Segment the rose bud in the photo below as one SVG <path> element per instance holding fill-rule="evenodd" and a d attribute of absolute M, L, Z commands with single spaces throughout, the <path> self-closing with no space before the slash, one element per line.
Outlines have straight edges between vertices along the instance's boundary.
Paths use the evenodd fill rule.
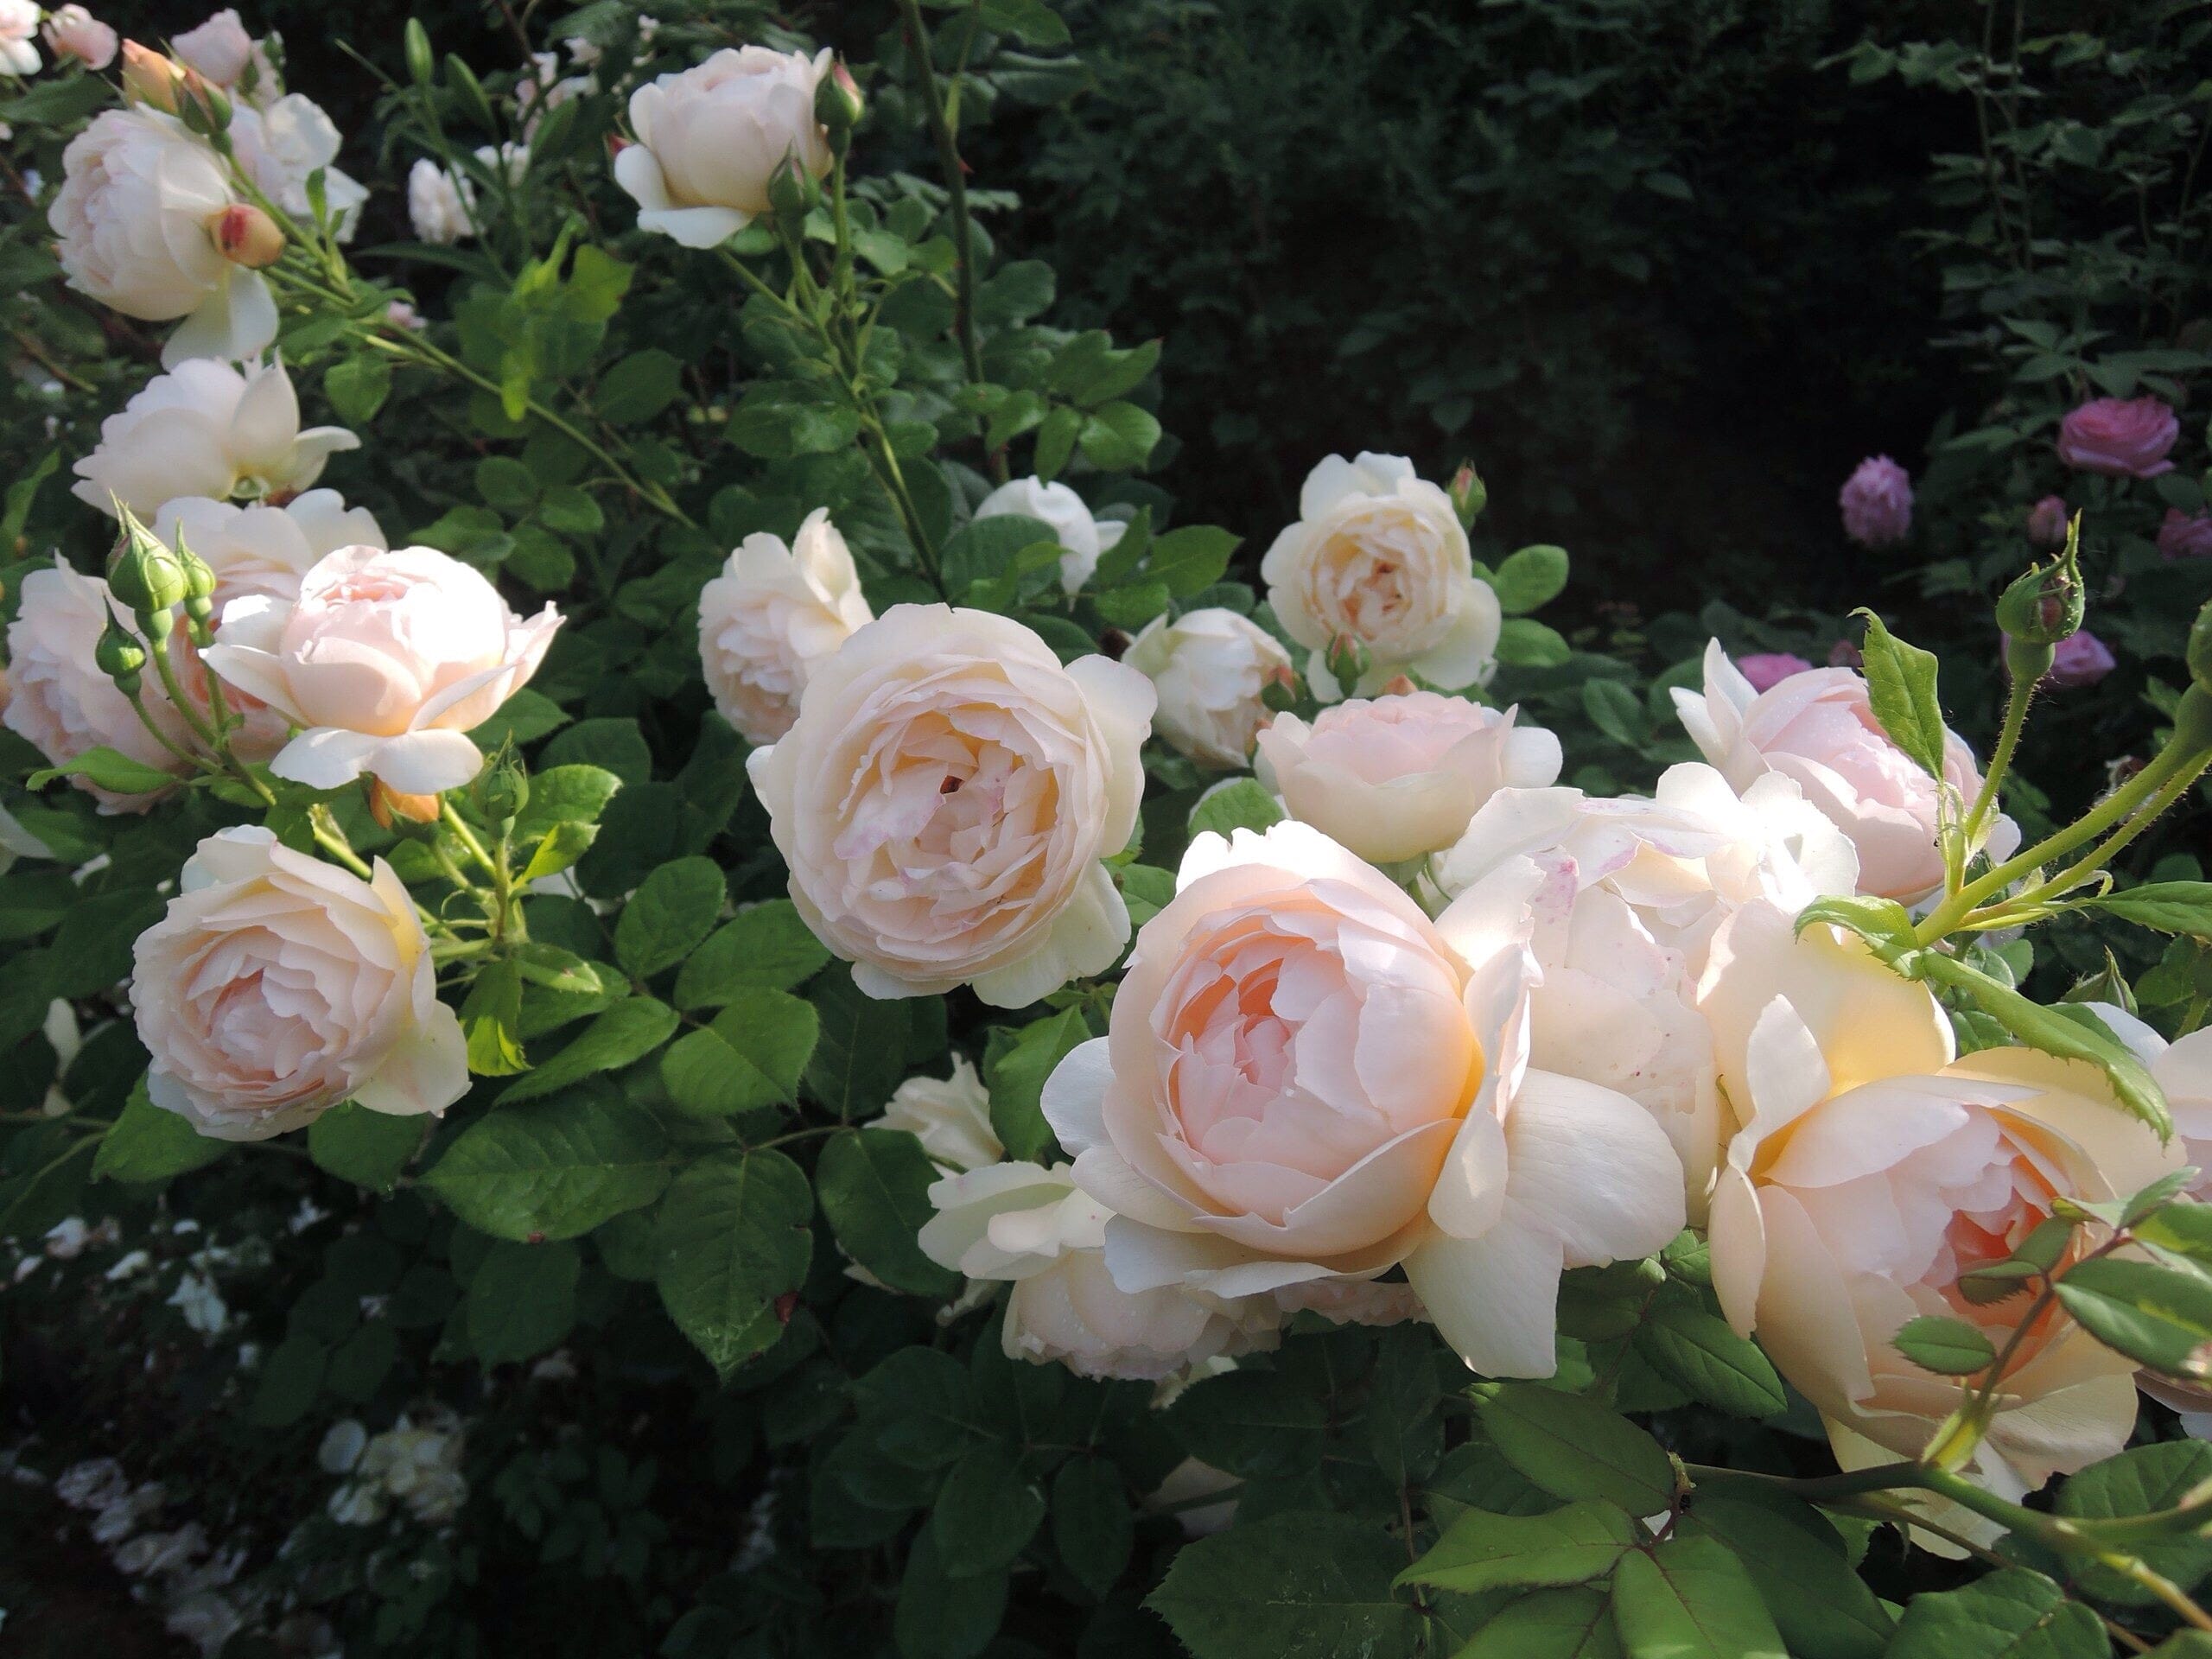
<path fill-rule="evenodd" d="M 275 264 L 287 246 L 284 235 L 267 213 L 255 205 L 233 203 L 216 215 L 212 229 L 216 241 L 225 257 L 236 264 L 257 270 Z"/>

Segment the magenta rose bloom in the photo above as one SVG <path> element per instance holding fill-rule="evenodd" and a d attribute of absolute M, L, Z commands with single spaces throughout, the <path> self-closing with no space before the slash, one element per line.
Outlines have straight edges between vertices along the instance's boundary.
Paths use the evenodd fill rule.
<path fill-rule="evenodd" d="M 2067 504 L 2062 497 L 2051 494 L 2037 502 L 2030 511 L 2027 524 L 2027 533 L 2031 543 L 2040 547 L 2055 548 L 2063 546 L 2066 540 L 2070 516 Z"/>
<path fill-rule="evenodd" d="M 2060 459 L 2071 467 L 2112 476 L 2147 480 L 2173 469 L 2167 457 L 2179 436 L 2178 420 L 2173 410 L 2160 398 L 2145 397 L 2133 399 L 2100 398 L 2083 404 L 2064 416 L 2056 448 Z"/>
<path fill-rule="evenodd" d="M 1878 455 L 1863 461 L 1843 486 L 1839 497 L 1846 535 L 1868 548 L 1878 548 L 1903 542 L 1910 529 L 1913 494 L 1908 472 L 1888 456 Z"/>
<path fill-rule="evenodd" d="M 2110 673 L 2115 665 L 2115 658 L 2106 645 L 2088 631 L 2082 629 L 2056 645 L 2052 664 L 2045 677 L 2047 683 L 2062 687 L 2082 687 L 2094 684 Z"/>
<path fill-rule="evenodd" d="M 2169 561 L 2183 558 L 2212 556 L 2212 513 L 2186 515 L 2177 509 L 2168 510 L 2156 536 L 2156 545 L 2161 556 Z"/>
<path fill-rule="evenodd" d="M 1764 692 L 1790 676 L 1811 671 L 1813 664 L 1806 659 L 1793 653 L 1754 653 L 1736 658 L 1737 667 L 1757 692 Z"/>

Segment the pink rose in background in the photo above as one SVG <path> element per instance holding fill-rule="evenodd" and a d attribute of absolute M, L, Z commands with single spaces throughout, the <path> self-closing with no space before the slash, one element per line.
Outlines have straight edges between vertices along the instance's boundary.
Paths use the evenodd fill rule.
<path fill-rule="evenodd" d="M 1879 548 L 1902 543 L 1910 529 L 1913 494 L 1908 472 L 1885 454 L 1863 460 L 1843 486 L 1839 498 L 1846 535 L 1868 548 Z"/>
<path fill-rule="evenodd" d="M 2146 480 L 2173 470 L 2167 457 L 2178 438 L 2178 420 L 2173 410 L 2160 398 L 2145 397 L 2133 399 L 2100 398 L 2082 405 L 2064 416 L 2056 446 L 2059 458 L 2071 467 L 2112 476 Z"/>
<path fill-rule="evenodd" d="M 2087 630 L 2081 630 L 2056 645 L 2052 664 L 2045 677 L 2046 683 L 2056 686 L 2074 687 L 2093 685 L 2110 673 L 2115 665 L 2114 655 L 2105 644 Z"/>
<path fill-rule="evenodd" d="M 118 48 L 118 37 L 114 29 L 92 16 L 82 4 L 70 3 L 54 9 L 47 17 L 42 31 L 46 42 L 57 58 L 75 57 L 93 71 L 104 69 L 113 60 Z"/>
<path fill-rule="evenodd" d="M 2037 546 L 2053 548 L 2063 546 L 2066 541 L 2070 516 L 2067 503 L 2061 496 L 2049 495 L 2037 501 L 2029 512 L 2026 531 L 2030 541 Z"/>
<path fill-rule="evenodd" d="M 2156 544 L 2161 557 L 2170 561 L 2188 557 L 2212 557 L 2212 513 L 2183 514 L 2177 509 L 2168 509 L 2157 533 Z"/>
<path fill-rule="evenodd" d="M 1827 658 L 1827 666 L 1856 669 L 1863 666 L 1863 653 L 1858 645 L 1848 639 L 1838 639 L 1832 646 Z"/>
<path fill-rule="evenodd" d="M 1792 652 L 1750 653 L 1736 659 L 1738 669 L 1757 691 L 1764 692 L 1790 676 L 1811 671 L 1813 664 Z"/>

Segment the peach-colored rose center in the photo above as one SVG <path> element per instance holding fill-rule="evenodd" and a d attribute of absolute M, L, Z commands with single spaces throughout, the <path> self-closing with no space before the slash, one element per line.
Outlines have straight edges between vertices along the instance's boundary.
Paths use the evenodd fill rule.
<path fill-rule="evenodd" d="M 1395 645 L 1425 644 L 1446 625 L 1434 582 L 1426 580 L 1434 556 L 1431 531 L 1415 514 L 1403 509 L 1384 506 L 1364 511 L 1327 537 L 1313 565 L 1309 580 L 1313 613 L 1333 632 L 1347 632 L 1363 640 L 1389 639 Z"/>

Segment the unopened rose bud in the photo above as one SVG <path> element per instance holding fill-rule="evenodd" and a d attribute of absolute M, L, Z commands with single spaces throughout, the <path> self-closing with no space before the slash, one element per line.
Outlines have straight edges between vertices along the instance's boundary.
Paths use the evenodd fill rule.
<path fill-rule="evenodd" d="M 181 523 L 176 531 L 175 553 L 184 575 L 186 589 L 183 603 L 194 645 L 202 648 L 213 644 L 213 596 L 217 581 L 213 569 L 188 546 Z"/>
<path fill-rule="evenodd" d="M 227 151 L 227 132 L 232 119 L 232 105 L 226 92 L 194 74 L 190 82 L 179 91 L 175 112 L 187 129 L 214 142 L 217 149 Z"/>
<path fill-rule="evenodd" d="M 111 607 L 107 613 L 107 623 L 95 647 L 96 666 L 113 681 L 126 697 L 136 697 L 140 692 L 147 652 L 143 643 L 125 628 Z"/>
<path fill-rule="evenodd" d="M 2186 649 L 2186 662 L 2195 688 L 2212 694 L 2212 601 L 2209 601 L 2199 612 L 2189 633 Z"/>
<path fill-rule="evenodd" d="M 1463 527 L 1471 528 L 1487 504 L 1487 489 L 1470 461 L 1464 461 L 1454 474 L 1449 486 L 1448 493 Z"/>
<path fill-rule="evenodd" d="M 257 206 L 238 203 L 222 209 L 213 221 L 213 235 L 221 252 L 231 263 L 250 269 L 261 270 L 277 263 L 286 246 L 286 238 L 269 214 Z"/>
<path fill-rule="evenodd" d="M 199 77 L 172 59 L 135 41 L 126 40 L 122 46 L 122 86 L 126 101 L 173 113 L 177 111 L 181 89 Z"/>
<path fill-rule="evenodd" d="M 510 741 L 504 743 L 479 775 L 474 788 L 478 804 L 486 817 L 496 824 L 511 821 L 527 806 L 531 791 L 527 773 Z"/>
<path fill-rule="evenodd" d="M 435 823 L 441 814 L 441 800 L 437 795 L 412 794 L 392 790 L 381 780 L 372 778 L 368 804 L 372 817 L 381 828 L 392 831 L 397 825 L 404 834 L 408 825 Z"/>
<path fill-rule="evenodd" d="M 427 91 L 434 86 L 435 76 L 435 64 L 432 48 L 427 31 L 418 19 L 410 16 L 404 30 L 404 54 L 411 78 L 417 87 Z"/>
<path fill-rule="evenodd" d="M 184 568 L 171 548 L 156 538 L 129 509 L 118 501 L 114 504 L 124 529 L 124 540 L 109 575 L 110 590 L 130 609 L 150 639 L 165 639 L 173 622 L 172 609 L 185 599 L 188 585 Z"/>
<path fill-rule="evenodd" d="M 1331 639 L 1325 659 L 1329 672 L 1338 683 L 1344 695 L 1350 695 L 1372 666 L 1371 653 L 1361 641 L 1348 633 L 1339 633 Z"/>
<path fill-rule="evenodd" d="M 2050 670 L 2052 650 L 2080 632 L 2087 607 L 2078 563 L 2078 517 L 2069 526 L 2065 550 L 2056 560 L 2032 568 L 2007 587 L 1996 606 L 1996 620 L 2005 635 L 2007 668 L 2016 682 L 2040 678 Z"/>
<path fill-rule="evenodd" d="M 1261 695 L 1262 704 L 1272 713 L 1285 713 L 1294 709 L 1299 700 L 1299 687 L 1295 671 L 1274 666 L 1268 670 L 1263 676 Z"/>
<path fill-rule="evenodd" d="M 821 202 L 820 185 L 796 153 L 787 153 L 768 180 L 767 194 L 770 205 L 788 234 L 798 234 L 809 213 Z"/>
<path fill-rule="evenodd" d="M 865 116 L 865 99 L 845 63 L 840 59 L 817 84 L 814 106 L 816 118 L 829 133 L 833 150 L 842 155 L 850 134 Z"/>

